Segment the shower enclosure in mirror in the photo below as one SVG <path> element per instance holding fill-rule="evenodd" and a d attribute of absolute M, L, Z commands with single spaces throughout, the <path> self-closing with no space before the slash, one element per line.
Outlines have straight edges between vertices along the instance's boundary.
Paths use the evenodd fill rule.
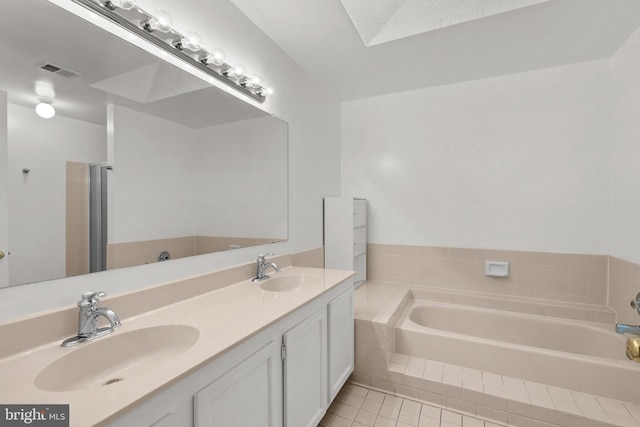
<path fill-rule="evenodd" d="M 0 250 L 11 254 L 0 262 L 0 287 L 34 282 L 158 261 L 160 253 L 167 252 L 172 259 L 286 240 L 288 236 L 288 148 L 286 123 L 72 14 L 46 0 L 22 0 L 4 5 L 0 20 L 0 89 L 6 96 L 0 96 L 0 113 L 7 117 L 0 120 L 0 142 L 5 133 L 7 145 L 0 144 L 6 162 L 0 184 L 0 222 L 7 217 L 9 234 L 0 239 Z M 49 119 L 40 118 L 33 109 L 40 100 L 52 105 L 56 115 Z M 99 180 L 106 193 L 92 200 L 89 188 Z M 103 232 L 102 243 L 90 243 L 90 235 Z M 90 205 L 100 204 L 102 215 L 90 214 Z M 95 175 L 90 173 L 91 165 L 102 165 Z M 101 222 L 92 219 L 101 215 Z"/>

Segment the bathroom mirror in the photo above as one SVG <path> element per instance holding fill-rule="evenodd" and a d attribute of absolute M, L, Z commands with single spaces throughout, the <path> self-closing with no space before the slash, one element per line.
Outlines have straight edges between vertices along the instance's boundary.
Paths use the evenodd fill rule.
<path fill-rule="evenodd" d="M 29 283 L 111 269 L 286 240 L 288 236 L 287 123 L 239 99 L 44 0 L 22 0 L 5 4 L 0 19 L 0 90 L 7 93 L 7 135 L 8 183 L 8 213 L 9 226 L 7 256 L 9 278 L 0 287 Z M 34 109 L 40 100 L 53 106 L 56 115 L 49 119 L 40 118 Z"/>

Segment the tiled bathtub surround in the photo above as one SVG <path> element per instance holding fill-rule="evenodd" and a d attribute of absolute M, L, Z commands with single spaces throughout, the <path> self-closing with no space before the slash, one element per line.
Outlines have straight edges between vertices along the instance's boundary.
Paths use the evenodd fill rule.
<path fill-rule="evenodd" d="M 356 364 L 352 381 L 359 384 L 394 393 L 452 410 L 511 425 L 540 427 L 552 425 L 590 427 L 619 425 L 636 427 L 640 426 L 640 405 L 597 396 L 511 377 L 395 353 L 395 323 L 410 301 L 408 286 L 368 282 L 356 291 Z"/>
<path fill-rule="evenodd" d="M 164 251 L 168 251 L 173 259 L 209 253 L 229 250 L 230 245 L 235 245 L 239 247 L 248 247 L 278 242 L 283 240 L 271 238 L 241 238 L 212 236 L 187 236 L 181 237 L 110 244 L 107 245 L 107 269 L 126 267 L 157 262 L 158 255 Z"/>
<path fill-rule="evenodd" d="M 368 247 L 368 276 L 370 281 L 388 282 L 451 292 L 467 293 L 475 299 L 509 297 L 522 298 L 522 312 L 608 323 L 618 322 L 636 324 L 640 323 L 640 317 L 630 306 L 630 302 L 640 290 L 640 265 L 617 257 L 602 255 L 572 254 L 415 246 L 393 245 L 370 243 Z M 510 263 L 510 278 L 488 277 L 484 275 L 484 261 L 506 261 Z M 546 300 L 546 313 L 528 310 L 526 300 Z M 610 310 L 616 315 L 611 317 Z"/>
<path fill-rule="evenodd" d="M 604 305 L 607 303 L 607 267 L 608 257 L 604 255 L 595 255 L 457 248 L 394 245 L 372 243 L 368 244 L 368 280 L 409 284 L 413 286 L 429 286 L 505 295 L 536 298 L 559 301 Z M 510 263 L 510 278 L 485 277 L 485 261 L 506 261 Z"/>
<path fill-rule="evenodd" d="M 396 393 L 456 411 L 515 426 L 538 426 L 547 425 L 595 427 L 612 426 L 640 427 L 640 405 L 574 391 L 566 389 L 448 364 L 398 354 L 394 354 L 388 370 L 388 380 L 393 386 Z M 390 388 L 389 383 L 378 382 L 386 391 Z"/>
<path fill-rule="evenodd" d="M 636 325 L 640 323 L 640 318 L 635 310 L 630 307 L 630 302 L 640 291 L 640 265 L 615 257 L 610 257 L 609 266 L 609 306 L 618 313 L 618 322 L 623 323 L 627 323 Z"/>
<path fill-rule="evenodd" d="M 66 271 L 66 277 L 89 273 L 89 169 L 86 163 L 73 162 L 67 161 L 66 166 L 65 230 L 66 238 Z"/>

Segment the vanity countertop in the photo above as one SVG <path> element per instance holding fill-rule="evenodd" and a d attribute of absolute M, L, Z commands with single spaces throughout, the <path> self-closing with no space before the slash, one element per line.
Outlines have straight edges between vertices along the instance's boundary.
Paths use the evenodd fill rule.
<path fill-rule="evenodd" d="M 320 279 L 310 281 L 294 292 L 275 293 L 262 290 L 259 285 L 247 280 L 123 320 L 122 325 L 109 336 L 70 348 L 63 348 L 57 340 L 0 360 L 0 376 L 2 383 L 0 390 L 0 403 L 5 404 L 69 404 L 71 425 L 94 425 L 109 421 L 161 390 L 200 368 L 315 298 L 351 277 L 354 272 L 300 267 L 288 267 L 271 277 L 294 275 L 314 276 Z M 58 359 L 82 348 L 124 333 L 159 325 L 180 325 L 191 326 L 199 330 L 199 338 L 193 346 L 167 363 L 160 364 L 121 382 L 82 390 L 58 392 L 44 391 L 35 385 L 36 378 L 43 369 Z M 86 360 L 86 364 L 93 364 L 94 360 Z"/>

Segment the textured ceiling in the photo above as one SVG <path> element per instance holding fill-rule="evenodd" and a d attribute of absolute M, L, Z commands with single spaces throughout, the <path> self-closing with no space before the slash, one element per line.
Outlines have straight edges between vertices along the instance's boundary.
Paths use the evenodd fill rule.
<path fill-rule="evenodd" d="M 340 0 L 355 27 L 366 46 L 371 46 L 470 21 L 545 2 L 549 0 Z"/>
<path fill-rule="evenodd" d="M 553 0 L 497 14 L 367 47 L 363 43 L 340 0 L 230 0 L 322 85 L 343 100 L 355 99 L 534 70 L 611 57 L 640 25 L 640 0 Z M 385 0 L 387 15 L 402 5 L 393 0 Z M 450 8 L 456 0 L 440 0 L 444 11 L 450 15 L 454 13 Z M 503 0 L 486 0 L 501 4 Z"/>

